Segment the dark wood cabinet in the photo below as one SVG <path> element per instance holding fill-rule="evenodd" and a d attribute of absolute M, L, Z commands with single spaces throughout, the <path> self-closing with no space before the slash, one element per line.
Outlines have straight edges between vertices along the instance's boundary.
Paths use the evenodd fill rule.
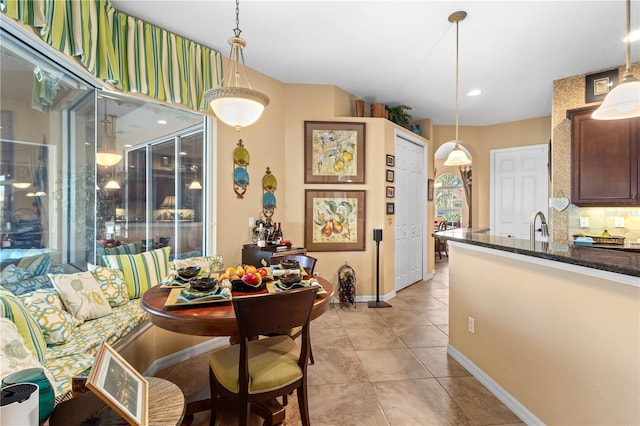
<path fill-rule="evenodd" d="M 597 106 L 591 106 L 567 111 L 567 116 L 571 121 L 571 133 L 572 183 L 571 200 L 573 204 L 580 206 L 607 206 L 640 205 L 640 118 L 616 120 L 593 120 L 590 115 Z"/>

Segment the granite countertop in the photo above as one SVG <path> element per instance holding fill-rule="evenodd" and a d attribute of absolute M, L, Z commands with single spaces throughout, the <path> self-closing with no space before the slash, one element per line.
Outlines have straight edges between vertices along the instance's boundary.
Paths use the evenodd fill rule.
<path fill-rule="evenodd" d="M 640 250 L 619 250 L 567 244 L 536 242 L 535 249 L 531 247 L 529 240 L 501 236 L 490 234 L 488 229 L 471 228 L 465 229 L 461 228 L 434 233 L 433 235 L 442 239 L 530 256 L 627 275 L 640 277 Z"/>

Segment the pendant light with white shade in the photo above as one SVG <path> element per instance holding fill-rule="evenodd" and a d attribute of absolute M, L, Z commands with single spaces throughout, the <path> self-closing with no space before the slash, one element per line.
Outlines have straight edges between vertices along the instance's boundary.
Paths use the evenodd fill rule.
<path fill-rule="evenodd" d="M 104 119 L 100 121 L 99 146 L 96 155 L 96 164 L 107 167 L 116 165 L 122 159 L 122 155 L 116 150 L 115 132 L 114 125 L 114 121 L 115 115 L 107 115 L 107 101 L 105 98 L 104 102 L 105 110 Z"/>
<path fill-rule="evenodd" d="M 231 46 L 231 51 L 227 67 L 227 81 L 225 86 L 223 77 L 223 84 L 217 88 L 207 90 L 204 94 L 206 102 L 210 104 L 217 118 L 226 124 L 235 127 L 237 131 L 256 122 L 269 102 L 269 98 L 264 94 L 252 88 L 246 72 L 243 53 L 243 49 L 247 43 L 240 35 L 239 22 L 239 0 L 236 0 L 236 27 L 233 31 L 235 35 L 227 40 Z"/>
<path fill-rule="evenodd" d="M 450 142 L 456 143 L 452 152 L 449 154 L 447 159 L 444 163 L 445 166 L 461 166 L 471 164 L 471 160 L 466 155 L 464 151 L 459 146 L 460 142 L 458 138 L 459 116 L 459 22 L 465 19 L 468 14 L 464 11 L 458 11 L 451 14 L 448 18 L 449 22 L 456 24 L 456 115 L 455 136 L 455 140 Z"/>
<path fill-rule="evenodd" d="M 609 92 L 600 106 L 592 114 L 592 119 L 605 120 L 625 119 L 629 118 L 640 117 L 640 81 L 633 76 L 630 71 L 631 43 L 631 39 L 630 35 L 631 31 L 631 4 L 631 0 L 626 0 L 626 35 L 625 39 L 626 53 L 625 73 L 621 82 Z"/>

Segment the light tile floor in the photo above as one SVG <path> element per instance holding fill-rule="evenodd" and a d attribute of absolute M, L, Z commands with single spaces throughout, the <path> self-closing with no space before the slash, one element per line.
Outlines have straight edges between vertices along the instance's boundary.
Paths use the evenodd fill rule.
<path fill-rule="evenodd" d="M 448 339 L 448 265 L 446 259 L 436 261 L 436 271 L 433 279 L 417 283 L 399 292 L 396 298 L 389 301 L 391 308 L 370 309 L 365 303 L 343 308 L 336 304 L 326 313 L 312 323 L 312 344 L 316 363 L 308 368 L 310 417 L 312 425 L 395 425 L 402 426 L 427 425 L 523 425 L 521 421 L 458 363 L 446 354 Z M 187 395 L 208 384 L 208 356 L 204 354 L 156 373 L 180 386 Z M 296 398 L 293 394 L 289 398 L 285 425 L 300 425 Z M 217 425 L 236 425 L 238 417 L 232 412 L 223 412 L 218 417 Z M 193 425 L 209 425 L 209 411 L 196 414 Z M 252 417 L 250 425 L 262 425 L 260 418 Z"/>

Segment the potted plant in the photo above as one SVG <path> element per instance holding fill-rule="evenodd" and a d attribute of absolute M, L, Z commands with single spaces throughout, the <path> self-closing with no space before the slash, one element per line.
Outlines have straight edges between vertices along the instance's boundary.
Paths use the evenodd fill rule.
<path fill-rule="evenodd" d="M 410 107 L 402 104 L 392 107 L 386 106 L 388 113 L 388 119 L 393 122 L 404 128 L 410 129 L 411 125 L 411 115 L 407 111 L 413 109 Z"/>

